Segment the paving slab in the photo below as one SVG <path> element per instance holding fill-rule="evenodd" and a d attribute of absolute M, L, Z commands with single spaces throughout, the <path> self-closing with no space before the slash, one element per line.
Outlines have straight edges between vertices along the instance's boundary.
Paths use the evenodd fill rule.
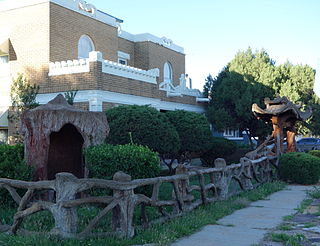
<path fill-rule="evenodd" d="M 207 225 L 197 232 L 188 237 L 183 238 L 173 243 L 172 246 L 244 246 L 249 246 L 253 244 L 258 244 L 259 242 L 269 230 L 277 226 L 283 221 L 283 217 L 295 213 L 297 208 L 306 197 L 306 190 L 311 189 L 313 187 L 305 186 L 296 186 L 289 186 L 285 189 L 270 195 L 267 199 L 251 203 L 249 207 L 234 212 L 234 213 L 223 218 L 218 221 L 219 225 Z"/>

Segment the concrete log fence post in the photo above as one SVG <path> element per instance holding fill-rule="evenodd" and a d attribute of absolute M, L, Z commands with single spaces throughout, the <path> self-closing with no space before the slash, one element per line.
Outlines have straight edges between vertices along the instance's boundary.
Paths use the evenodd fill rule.
<path fill-rule="evenodd" d="M 50 233 L 61 235 L 63 238 L 74 237 L 77 232 L 78 219 L 76 207 L 69 208 L 63 207 L 62 204 L 64 202 L 70 201 L 75 199 L 79 185 L 78 180 L 73 174 L 69 173 L 57 173 L 55 183 L 56 199 L 56 203 L 50 206 L 49 208 L 54 218 L 55 222 L 55 226 Z"/>
<path fill-rule="evenodd" d="M 223 171 L 215 173 L 214 176 L 215 174 L 216 185 L 217 183 L 218 198 L 221 200 L 225 200 L 228 196 L 228 191 L 229 181 L 227 173 L 225 169 L 226 169 L 226 161 L 222 158 L 218 158 L 214 161 L 214 165 L 216 169 L 217 168 L 223 169 Z"/>
<path fill-rule="evenodd" d="M 243 167 L 243 173 L 240 178 L 242 186 L 244 190 L 251 190 L 253 189 L 253 185 L 251 181 L 252 179 L 251 169 L 251 165 L 250 160 L 249 160 L 246 158 L 242 158 L 241 157 L 240 162 Z"/>
<path fill-rule="evenodd" d="M 125 236 L 129 238 L 134 236 L 134 228 L 132 224 L 134 210 L 136 203 L 136 198 L 137 198 L 134 194 L 134 189 L 129 189 L 123 190 L 119 189 L 113 191 L 113 197 L 118 201 L 118 205 L 113 209 L 112 214 L 113 212 L 112 219 L 112 226 L 113 230 L 119 232 Z M 123 182 L 127 182 L 131 181 L 131 176 L 126 174 L 120 171 L 115 173 L 113 177 L 113 181 Z"/>

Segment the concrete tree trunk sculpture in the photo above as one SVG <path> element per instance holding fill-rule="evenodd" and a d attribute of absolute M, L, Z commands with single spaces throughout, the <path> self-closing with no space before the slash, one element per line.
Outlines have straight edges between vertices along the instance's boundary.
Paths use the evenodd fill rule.
<path fill-rule="evenodd" d="M 312 114 L 311 108 L 304 112 L 300 111 L 301 106 L 296 105 L 291 102 L 285 97 L 278 97 L 273 100 L 268 99 L 270 98 L 265 98 L 264 102 L 267 108 L 262 109 L 256 104 L 252 104 L 252 110 L 254 114 L 257 118 L 262 120 L 266 122 L 271 122 L 273 126 L 272 136 L 274 140 L 274 151 L 277 156 L 284 152 L 284 140 L 286 136 L 287 146 L 286 152 L 296 152 L 296 145 L 295 138 L 296 130 L 295 125 L 297 121 L 304 121 L 309 118 Z"/>

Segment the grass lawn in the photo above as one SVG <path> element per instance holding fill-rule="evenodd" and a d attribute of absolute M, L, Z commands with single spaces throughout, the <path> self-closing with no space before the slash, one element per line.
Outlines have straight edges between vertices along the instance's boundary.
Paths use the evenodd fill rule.
<path fill-rule="evenodd" d="M 202 206 L 183 216 L 162 224 L 153 225 L 147 229 L 140 229 L 136 231 L 136 236 L 131 239 L 122 239 L 110 237 L 97 239 L 95 238 L 85 240 L 65 239 L 60 239 L 56 237 L 43 235 L 21 236 L 14 236 L 0 233 L 0 246 L 30 246 L 35 245 L 40 246 L 69 246 L 78 245 L 82 246 L 97 245 L 120 246 L 153 243 L 160 245 L 165 245 L 179 238 L 190 234 L 198 230 L 205 225 L 210 224 L 215 224 L 221 218 L 231 213 L 236 210 L 246 207 L 250 202 L 263 199 L 272 193 L 280 190 L 284 188 L 285 184 L 277 181 L 272 183 L 266 183 L 254 190 L 246 192 L 223 201 L 219 201 L 205 206 Z M 29 230 L 48 231 L 52 228 L 54 222 L 52 217 L 49 212 L 42 212 L 28 217 L 23 223 L 23 227 Z M 82 228 L 101 210 L 91 206 L 84 206 L 79 208 L 79 227 Z M 14 208 L 0 208 L 1 219 L 0 223 L 5 224 L 11 224 L 13 215 L 16 212 Z M 162 198 L 170 198 L 172 189 L 169 184 L 164 184 Z M 104 230 L 110 228 L 110 216 L 106 216 L 99 226 Z M 149 217 L 154 218 L 158 217 L 157 211 L 151 207 L 148 211 Z M 138 226 L 139 222 L 138 214 L 138 209 L 134 224 Z M 192 182 L 197 183 L 197 179 Z"/>

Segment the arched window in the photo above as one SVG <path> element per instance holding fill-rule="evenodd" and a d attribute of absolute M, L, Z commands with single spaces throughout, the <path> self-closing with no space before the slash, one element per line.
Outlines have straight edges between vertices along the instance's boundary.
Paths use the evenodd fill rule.
<path fill-rule="evenodd" d="M 167 81 L 172 82 L 172 67 L 170 63 L 168 62 L 167 61 L 164 65 L 164 81 Z"/>
<path fill-rule="evenodd" d="M 82 35 L 79 40 L 78 43 L 78 58 L 81 59 L 89 58 L 89 54 L 90 52 L 95 50 L 94 45 L 91 39 L 86 35 Z"/>

